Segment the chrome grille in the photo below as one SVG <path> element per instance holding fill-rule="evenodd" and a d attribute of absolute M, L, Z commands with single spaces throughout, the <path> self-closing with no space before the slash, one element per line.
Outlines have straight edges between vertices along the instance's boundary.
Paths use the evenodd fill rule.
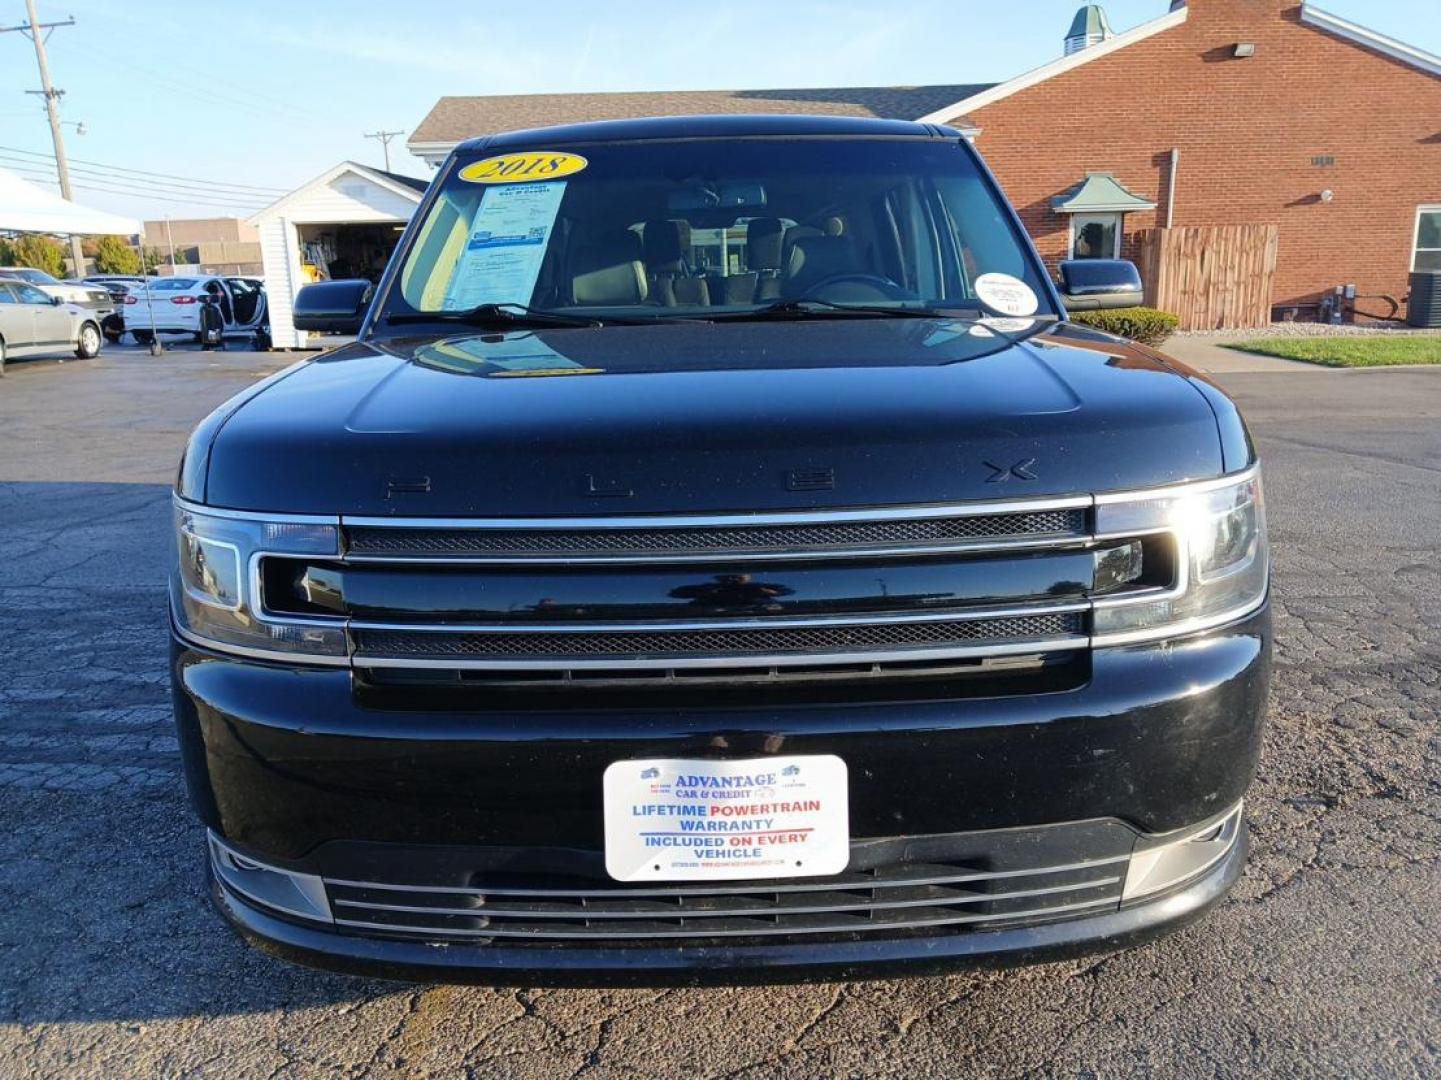
<path fill-rule="evenodd" d="M 662 656 L 769 655 L 800 652 L 849 653 L 1030 641 L 1063 639 L 1083 633 L 1083 614 L 1078 612 L 1050 612 L 1007 617 L 765 628 L 649 630 L 640 632 L 618 629 L 595 632 L 538 631 L 519 633 L 502 631 L 462 632 L 427 629 L 354 629 L 357 662 L 363 664 L 368 657 L 498 658 L 507 659 L 543 657 L 562 663 L 571 658 Z"/>
<path fill-rule="evenodd" d="M 1124 854 L 1081 862 L 997 871 L 966 863 L 899 864 L 823 878 L 637 888 L 599 883 L 583 889 L 476 885 L 463 888 L 327 879 L 325 885 L 336 926 L 356 932 L 432 939 L 557 941 L 568 940 L 704 942 L 709 939 L 980 930 L 1030 924 L 1117 908 L 1129 856 Z"/>
<path fill-rule="evenodd" d="M 411 576 L 432 574 L 429 613 L 380 604 L 346 622 L 353 664 L 361 669 L 550 673 L 571 686 L 583 672 L 649 674 L 706 669 L 712 682 L 723 671 L 774 682 L 811 669 L 837 679 L 909 676 L 914 664 L 1028 658 L 1086 649 L 1090 627 L 1082 575 L 1032 583 L 1031 591 L 1005 592 L 1006 573 L 1000 561 L 1089 548 L 1092 499 L 1076 497 L 961 504 L 697 515 L 618 515 L 587 518 L 343 518 L 340 562 L 362 566 L 378 582 L 380 565 Z M 815 616 L 717 612 L 704 620 L 668 617 L 641 621 L 608 611 L 604 602 L 545 613 L 528 594 L 514 617 L 495 609 L 469 619 L 465 606 L 446 607 L 445 576 L 505 572 L 537 576 L 544 566 L 571 582 L 625 567 L 624 573 L 646 574 L 663 562 L 687 567 L 695 582 L 776 571 L 775 582 L 786 584 L 780 568 L 806 564 L 798 573 L 818 575 L 832 565 L 853 572 L 863 559 L 878 585 L 873 596 L 861 590 Z M 996 594 L 971 603 L 887 592 L 887 565 L 944 559 L 996 561 Z"/>
<path fill-rule="evenodd" d="M 1057 539 L 1082 535 L 1086 527 L 1086 511 L 1078 507 L 1027 512 L 806 523 L 676 527 L 596 528 L 430 528 L 364 525 L 346 525 L 347 552 L 356 556 L 448 558 L 548 555 L 704 554 L 776 551 L 801 551 L 818 554 L 858 547 L 881 548 L 991 541 Z"/>

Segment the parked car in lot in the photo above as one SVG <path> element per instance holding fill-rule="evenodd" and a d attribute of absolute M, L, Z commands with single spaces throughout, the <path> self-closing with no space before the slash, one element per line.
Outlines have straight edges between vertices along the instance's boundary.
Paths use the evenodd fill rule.
<path fill-rule="evenodd" d="M 97 320 L 102 320 L 116 310 L 116 303 L 107 289 L 84 282 L 70 282 L 62 281 L 39 269 L 26 267 L 0 267 L 0 279 L 25 282 L 51 297 L 57 298 L 65 303 L 88 309 L 95 313 Z"/>
<path fill-rule="evenodd" d="M 70 351 L 80 358 L 92 358 L 100 352 L 102 338 L 98 319 L 94 311 L 64 302 L 21 280 L 0 279 L 0 374 L 4 374 L 6 359 L 50 355 Z"/>
<path fill-rule="evenodd" d="M 93 275 L 82 280 L 85 282 L 106 289 L 117 308 L 101 321 L 101 329 L 107 340 L 114 342 L 119 341 L 125 330 L 123 315 L 120 308 L 131 289 L 144 288 L 148 278 L 136 275 Z"/>
<path fill-rule="evenodd" d="M 1135 305 L 1134 266 L 1121 262 L 1067 275 L 1062 295 L 976 151 L 958 131 L 929 124 L 833 117 L 735 116 L 594 123 L 484 137 L 460 145 L 441 167 L 382 280 L 322 282 L 299 291 L 294 325 L 358 338 L 246 390 L 201 422 L 183 455 L 174 501 L 178 556 L 171 587 L 173 701 L 192 800 L 205 822 L 213 899 L 235 927 L 265 948 L 301 961 L 395 975 L 515 982 L 647 983 L 822 978 L 1056 958 L 1144 941 L 1202 915 L 1239 877 L 1247 849 L 1243 802 L 1256 765 L 1270 674 L 1269 562 L 1258 458 L 1235 404 L 1203 377 L 1158 352 L 1069 322 L 1067 308 Z"/>
<path fill-rule="evenodd" d="M 208 294 L 218 303 L 225 325 L 225 337 L 250 337 L 268 324 L 268 311 L 263 280 L 252 278 L 209 276 L 151 277 L 140 287 L 129 290 L 121 307 L 125 328 L 140 344 L 150 343 L 156 333 L 181 333 L 193 335 L 199 341 L 201 297 Z"/>

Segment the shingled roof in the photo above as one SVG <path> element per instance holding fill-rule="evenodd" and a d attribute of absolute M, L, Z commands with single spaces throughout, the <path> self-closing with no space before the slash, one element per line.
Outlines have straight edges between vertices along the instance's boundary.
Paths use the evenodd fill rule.
<path fill-rule="evenodd" d="M 809 114 L 914 120 L 983 91 L 993 84 L 951 84 L 943 85 L 884 87 L 544 94 L 500 96 L 441 97 L 407 141 L 413 151 L 446 147 L 478 135 L 567 123 L 660 116 L 708 114 Z"/>

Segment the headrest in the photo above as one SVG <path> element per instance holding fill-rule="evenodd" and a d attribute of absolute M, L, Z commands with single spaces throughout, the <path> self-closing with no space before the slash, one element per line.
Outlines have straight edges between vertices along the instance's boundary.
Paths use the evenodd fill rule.
<path fill-rule="evenodd" d="M 646 222 L 643 227 L 644 262 L 650 270 L 678 271 L 682 269 L 685 252 L 689 239 L 689 223 L 683 220 L 667 219 L 654 219 Z"/>
<path fill-rule="evenodd" d="M 790 280 L 803 279 L 808 282 L 813 282 L 844 273 L 854 273 L 858 269 L 854 252 L 854 246 L 848 237 L 821 235 L 805 235 L 796 238 L 789 251 L 785 268 L 785 277 Z"/>
<path fill-rule="evenodd" d="M 620 229 L 589 237 L 575 248 L 571 260 L 573 273 L 572 292 L 575 303 L 582 305 L 629 305 L 644 302 L 648 292 L 644 268 L 640 258 L 641 240 L 632 229 Z"/>
<path fill-rule="evenodd" d="M 746 226 L 747 266 L 752 271 L 773 271 L 780 269 L 782 258 L 782 241 L 784 229 L 781 219 L 773 217 L 752 218 Z"/>

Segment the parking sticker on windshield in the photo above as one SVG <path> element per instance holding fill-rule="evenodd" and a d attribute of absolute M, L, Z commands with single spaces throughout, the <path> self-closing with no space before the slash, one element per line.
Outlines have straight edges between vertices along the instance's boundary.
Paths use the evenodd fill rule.
<path fill-rule="evenodd" d="M 530 303 L 554 224 L 567 185 L 563 180 L 547 183 L 502 184 L 486 189 L 471 225 L 465 249 L 457 265 L 443 304 L 446 310 L 467 310 L 483 303 Z"/>
<path fill-rule="evenodd" d="M 473 183 L 504 184 L 551 180 L 581 172 L 588 166 L 588 160 L 581 155 L 554 151 L 527 151 L 494 156 L 465 166 L 458 174 L 459 179 Z"/>
<path fill-rule="evenodd" d="M 1005 316 L 1022 317 L 1035 314 L 1039 306 L 1039 301 L 1034 291 L 1023 281 L 1005 273 L 986 273 L 977 278 L 974 284 L 975 293 L 980 302 L 996 313 Z"/>

